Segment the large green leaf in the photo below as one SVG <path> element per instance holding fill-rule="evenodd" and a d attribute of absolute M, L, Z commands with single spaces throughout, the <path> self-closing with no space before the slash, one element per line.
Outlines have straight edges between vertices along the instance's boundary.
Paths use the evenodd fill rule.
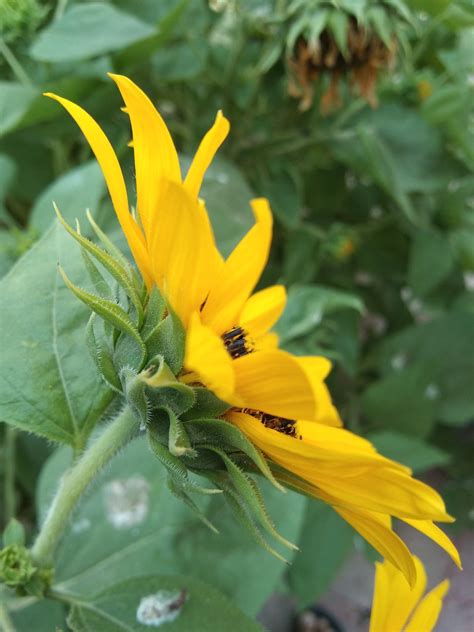
<path fill-rule="evenodd" d="M 202 632 L 209 629 L 245 632 L 261 632 L 261 627 L 244 614 L 226 597 L 216 590 L 193 578 L 177 575 L 167 575 L 155 574 L 117 583 L 100 592 L 92 598 L 87 600 L 81 599 L 76 605 L 72 596 L 73 607 L 67 623 L 74 632 L 96 631 L 107 632 L 140 632 L 166 623 L 166 629 L 172 632 Z"/>
<path fill-rule="evenodd" d="M 76 217 L 83 225 L 86 220 L 85 213 L 86 209 L 90 209 L 94 215 L 105 188 L 105 182 L 101 171 L 96 161 L 91 161 L 73 169 L 61 176 L 51 184 L 47 188 L 37 199 L 31 212 L 30 221 L 32 226 L 41 232 L 47 229 L 55 218 L 53 202 L 56 203 L 67 223 L 74 225 Z"/>
<path fill-rule="evenodd" d="M 105 589 L 120 581 L 158 572 L 190 575 L 215 586 L 232 598 L 245 612 L 254 615 L 274 589 L 284 568 L 283 564 L 257 545 L 235 520 L 221 495 L 194 497 L 209 520 L 218 528 L 219 534 L 212 533 L 187 506 L 168 491 L 165 469 L 149 450 L 144 439 L 138 439 L 116 458 L 98 480 L 91 495 L 84 500 L 59 551 L 56 574 L 58 589 L 91 598 L 99 585 Z M 284 493 L 259 480 L 268 510 L 280 532 L 291 541 L 297 540 L 304 509 L 304 498 L 291 492 Z M 69 462 L 69 451 L 62 447 L 48 462 L 40 480 L 38 499 L 40 516 L 44 517 L 58 480 Z M 292 555 L 285 549 L 285 557 Z"/>
<path fill-rule="evenodd" d="M 354 531 L 330 506 L 311 499 L 307 499 L 304 523 L 299 544 L 301 551 L 301 555 L 297 556 L 288 573 L 288 580 L 290 588 L 296 594 L 300 608 L 314 603 L 327 589 L 345 560 L 353 548 L 353 539 Z"/>
<path fill-rule="evenodd" d="M 377 347 L 373 357 L 376 366 L 386 377 L 384 386 L 375 385 L 371 397 L 373 405 L 377 401 L 383 406 L 384 391 L 386 396 L 386 407 L 393 407 L 390 419 L 395 420 L 397 406 L 399 422 L 390 427 L 411 434 L 417 427 L 417 421 L 413 418 L 414 427 L 410 427 L 408 420 L 403 421 L 408 408 L 420 406 L 427 412 L 430 401 L 435 403 L 434 413 L 439 421 L 454 425 L 464 424 L 471 420 L 474 414 L 474 391 L 472 387 L 474 371 L 474 320 L 468 311 L 450 312 L 435 321 L 419 326 L 409 327 L 399 333 L 388 338 Z M 408 391 L 414 399 L 403 400 Z M 400 371 L 400 375 L 394 374 L 394 370 Z M 410 377 L 410 371 L 415 372 Z M 380 418 L 381 424 L 385 420 Z"/>
<path fill-rule="evenodd" d="M 38 601 L 30 598 L 12 600 L 9 604 L 9 613 L 17 632 L 22 632 L 28 630 L 36 632 L 51 632 L 54 630 L 60 630 L 65 628 L 65 609 L 62 604 L 48 599 Z"/>
<path fill-rule="evenodd" d="M 418 438 L 394 432 L 386 431 L 373 432 L 368 437 L 378 450 L 383 455 L 410 467 L 416 472 L 421 472 L 432 467 L 446 465 L 450 460 L 449 454 L 434 446 Z"/>
<path fill-rule="evenodd" d="M 73 279 L 84 279 L 85 271 L 79 247 L 57 222 L 32 249 L 21 259 L 0 283 L 0 315 L 3 338 L 0 359 L 0 418 L 6 422 L 53 440 L 78 445 L 82 443 L 113 397 L 99 377 L 86 349 L 85 330 L 89 312 L 72 294 L 63 283 L 57 270 L 57 262 L 61 261 Z"/>
<path fill-rule="evenodd" d="M 28 109 L 30 105 L 38 94 L 38 91 L 32 87 L 25 86 L 19 83 L 3 81 L 0 81 L 0 137 L 7 132 L 14 128 L 21 119 Z"/>
<path fill-rule="evenodd" d="M 156 31 L 153 27 L 130 14 L 122 11 L 109 4 L 98 2 L 89 2 L 86 4 L 73 6 L 59 19 L 53 22 L 40 33 L 30 49 L 30 55 L 36 60 L 52 62 L 62 62 L 76 60 L 80 60 L 121 49 L 142 39 L 152 36 Z"/>
<path fill-rule="evenodd" d="M 325 315 L 345 309 L 362 311 L 363 307 L 362 301 L 354 294 L 317 285 L 292 286 L 289 292 L 287 305 L 283 314 L 277 324 L 276 329 L 283 344 L 308 333 L 320 324 Z"/>
<path fill-rule="evenodd" d="M 428 231 L 420 231 L 417 233 L 411 249 L 408 271 L 408 283 L 417 296 L 424 296 L 427 294 L 446 278 L 453 268 L 454 261 L 449 240 L 439 231 L 432 230 Z"/>

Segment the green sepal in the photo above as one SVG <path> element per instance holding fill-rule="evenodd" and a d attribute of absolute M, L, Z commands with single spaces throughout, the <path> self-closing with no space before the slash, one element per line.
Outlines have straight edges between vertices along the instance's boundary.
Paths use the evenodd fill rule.
<path fill-rule="evenodd" d="M 168 315 L 156 325 L 150 333 L 144 339 L 150 357 L 159 354 L 163 355 L 167 364 L 176 376 L 181 370 L 184 362 L 185 342 L 185 332 L 181 322 L 174 312 L 168 310 Z"/>
<path fill-rule="evenodd" d="M 130 264 L 119 248 L 117 248 L 106 234 L 102 230 L 95 221 L 89 209 L 86 212 L 86 216 L 94 232 L 103 245 L 106 251 L 117 261 L 121 264 L 123 268 L 130 270 L 132 277 L 135 275 L 133 268 L 130 268 Z"/>
<path fill-rule="evenodd" d="M 168 416 L 169 420 L 168 447 L 170 453 L 176 456 L 187 456 L 192 457 L 196 456 L 196 452 L 192 447 L 187 433 L 183 424 L 171 408 L 166 408 L 166 412 Z"/>
<path fill-rule="evenodd" d="M 5 528 L 2 536 L 3 546 L 6 547 L 13 545 L 24 546 L 26 541 L 25 531 L 23 525 L 19 521 L 12 517 L 8 523 Z"/>
<path fill-rule="evenodd" d="M 210 443 L 215 444 L 223 449 L 233 448 L 242 452 L 248 456 L 262 474 L 280 491 L 285 492 L 285 488 L 276 480 L 266 460 L 258 448 L 252 444 L 246 436 L 234 425 L 224 420 L 214 419 L 198 419 L 186 422 L 186 429 L 191 439 L 193 445 L 206 444 Z"/>
<path fill-rule="evenodd" d="M 143 321 L 143 308 L 140 297 L 134 284 L 130 274 L 130 266 L 125 267 L 124 265 L 104 250 L 82 235 L 67 224 L 56 205 L 54 205 L 55 210 L 59 220 L 69 234 L 106 269 L 125 291 L 130 298 L 135 308 L 137 314 L 138 328 L 140 328 Z"/>
<path fill-rule="evenodd" d="M 393 30 L 390 18 L 386 10 L 379 6 L 369 7 L 366 13 L 366 18 L 367 22 L 373 29 L 383 42 L 388 49 L 391 49 L 393 45 L 392 36 L 393 38 Z"/>
<path fill-rule="evenodd" d="M 141 374 L 148 387 L 148 393 L 152 406 L 158 408 L 171 409 L 176 415 L 180 415 L 191 408 L 195 402 L 195 397 L 194 390 L 190 387 L 178 381 L 166 362 L 162 355 L 158 355 L 151 359 L 146 370 L 144 370 Z"/>
<path fill-rule="evenodd" d="M 133 322 L 128 314 L 118 305 L 110 300 L 99 297 L 84 290 L 74 285 L 67 276 L 63 269 L 59 265 L 59 270 L 65 283 L 72 292 L 93 311 L 116 328 L 116 329 L 129 336 L 136 342 L 139 348 L 141 360 L 140 365 L 144 362 L 147 352 L 146 348 Z"/>
<path fill-rule="evenodd" d="M 137 374 L 131 367 L 124 367 L 120 372 L 120 380 L 122 384 L 123 390 L 127 403 L 130 407 L 143 426 L 147 425 L 151 415 L 151 409 L 145 391 L 145 383 L 142 376 Z"/>
<path fill-rule="evenodd" d="M 226 467 L 227 471 L 237 493 L 265 530 L 282 544 L 292 550 L 298 550 L 298 547 L 283 537 L 276 529 L 269 515 L 265 506 L 264 500 L 258 487 L 254 480 L 239 468 L 235 462 L 222 450 L 210 445 L 206 448 L 212 450 L 221 457 Z"/>
<path fill-rule="evenodd" d="M 289 564 L 288 560 L 272 547 L 268 543 L 253 520 L 247 507 L 243 504 L 241 499 L 235 491 L 229 485 L 224 491 L 224 496 L 232 512 L 236 518 L 249 533 L 257 544 L 261 546 L 272 555 L 284 563 Z"/>
<path fill-rule="evenodd" d="M 212 524 L 194 501 L 178 483 L 174 478 L 168 477 L 168 487 L 173 494 L 179 499 L 184 502 L 207 527 L 212 531 L 217 534 L 219 533 L 218 529 Z"/>
<path fill-rule="evenodd" d="M 84 248 L 81 248 L 81 255 L 85 264 L 86 270 L 91 280 L 98 295 L 109 300 L 113 299 L 113 295 L 110 286 L 106 280 Z"/>
<path fill-rule="evenodd" d="M 31 595 L 37 597 L 42 597 L 51 584 L 52 576 L 52 570 L 47 568 L 39 568 L 35 565 L 30 552 L 21 544 L 13 543 L 0 550 L 0 583 L 16 591 L 17 596 Z M 14 526 L 13 530 L 18 532 L 18 527 Z"/>
<path fill-rule="evenodd" d="M 162 320 L 166 310 L 166 303 L 157 287 L 154 285 L 149 294 L 148 300 L 145 309 L 143 326 L 140 332 L 143 339 L 146 339 L 158 325 Z"/>
<path fill-rule="evenodd" d="M 221 416 L 226 411 L 230 408 L 229 404 L 218 398 L 209 390 L 203 387 L 194 387 L 193 390 L 196 398 L 194 405 L 181 417 L 184 421 L 213 418 Z"/>
<path fill-rule="evenodd" d="M 203 494 L 211 494 L 222 493 L 222 490 L 217 488 L 205 488 L 197 484 L 189 477 L 188 470 L 179 458 L 171 454 L 167 448 L 155 437 L 152 428 L 148 433 L 149 443 L 152 450 L 155 455 L 167 469 L 170 477 L 185 491 L 191 491 Z"/>
<path fill-rule="evenodd" d="M 90 354 L 99 372 L 107 384 L 115 391 L 121 393 L 122 389 L 121 383 L 115 367 L 112 354 L 105 344 L 99 341 L 96 336 L 94 330 L 94 321 L 96 314 L 92 313 L 90 318 L 86 327 L 86 343 Z"/>
<path fill-rule="evenodd" d="M 348 36 L 349 20 L 348 15 L 335 8 L 331 13 L 328 20 L 328 28 L 332 34 L 337 44 L 339 50 L 347 61 L 349 56 L 348 43 Z"/>

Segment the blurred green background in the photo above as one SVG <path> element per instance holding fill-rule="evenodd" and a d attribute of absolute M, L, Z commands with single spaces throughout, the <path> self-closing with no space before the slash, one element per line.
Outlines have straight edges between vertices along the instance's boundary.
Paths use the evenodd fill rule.
<path fill-rule="evenodd" d="M 100 225 L 120 242 L 115 217 L 98 167 L 78 129 L 59 105 L 40 96 L 50 90 L 80 103 L 100 122 L 117 150 L 131 191 L 134 185 L 130 132 L 115 85 L 105 76 L 108 70 L 128 75 L 148 93 L 169 125 L 185 165 L 220 107 L 231 121 L 231 133 L 209 172 L 202 193 L 208 204 L 222 250 L 227 253 L 251 223 L 248 201 L 252 196 L 268 196 L 276 219 L 271 259 L 261 285 L 283 281 L 289 288 L 289 304 L 277 328 L 283 346 L 298 354 L 323 354 L 335 361 L 330 387 L 346 426 L 370 438 L 381 451 L 412 466 L 418 474 L 436 468 L 436 482 L 460 528 L 473 523 L 474 484 L 472 453 L 474 406 L 474 147 L 472 99 L 474 80 L 474 11 L 470 0 L 153 0 L 101 2 L 74 1 L 0 0 L 0 272 L 3 276 L 53 223 L 53 198 L 68 221 L 83 220 L 89 207 Z M 24 434 L 12 439 L 2 425 L 0 473 L 9 503 L 33 522 L 32 502 L 36 478 L 52 446 Z M 326 561 L 317 587 L 322 592 L 350 548 L 335 541 L 339 559 Z M 294 564 L 290 583 L 303 601 L 314 593 L 305 588 L 309 569 Z M 327 533 L 339 534 L 328 522 Z"/>

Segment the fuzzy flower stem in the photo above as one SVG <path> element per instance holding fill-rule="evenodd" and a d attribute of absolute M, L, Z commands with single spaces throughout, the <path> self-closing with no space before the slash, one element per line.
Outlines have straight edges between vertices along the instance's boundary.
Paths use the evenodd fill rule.
<path fill-rule="evenodd" d="M 55 551 L 65 530 L 72 513 L 83 494 L 100 471 L 115 455 L 120 450 L 135 437 L 139 430 L 139 422 L 127 406 L 117 416 L 114 420 L 107 425 L 100 436 L 90 445 L 79 459 L 65 474 L 61 481 L 55 497 L 52 502 L 47 515 L 31 551 L 34 561 L 40 566 L 47 566 L 51 565 Z"/>

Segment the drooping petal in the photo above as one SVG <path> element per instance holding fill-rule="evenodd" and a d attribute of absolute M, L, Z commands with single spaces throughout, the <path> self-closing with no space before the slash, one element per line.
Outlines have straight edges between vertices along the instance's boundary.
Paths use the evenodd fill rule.
<path fill-rule="evenodd" d="M 251 353 L 233 361 L 236 378 L 236 392 L 243 403 L 243 406 L 276 416 L 293 419 L 297 416 L 310 417 L 314 415 L 314 402 L 313 391 L 305 373 L 292 355 L 286 352 L 276 349 Z"/>
<path fill-rule="evenodd" d="M 225 118 L 221 111 L 218 111 L 215 121 L 212 127 L 206 134 L 202 140 L 191 165 L 185 179 L 185 186 L 191 195 L 197 197 L 199 193 L 204 175 L 220 146 L 224 141 L 228 134 L 230 129 L 229 121 Z"/>
<path fill-rule="evenodd" d="M 312 385 L 316 404 L 316 413 L 314 421 L 320 423 L 339 427 L 343 425 L 337 409 L 333 405 L 329 391 L 323 381 L 327 376 L 331 369 L 331 362 L 327 359 L 321 356 L 310 356 L 306 357 L 298 357 L 298 360 L 305 371 Z"/>
<path fill-rule="evenodd" d="M 405 632 L 431 632 L 435 626 L 442 608 L 444 598 L 449 589 L 450 584 L 449 580 L 444 580 L 427 594 L 417 607 L 411 619 L 405 629 Z"/>
<path fill-rule="evenodd" d="M 226 350 L 221 338 L 210 329 L 200 323 L 199 313 L 195 312 L 191 316 L 186 338 L 186 348 L 184 364 L 187 370 L 191 371 L 199 376 L 201 382 L 221 399 L 225 401 L 231 402 L 234 396 L 235 380 L 232 359 Z"/>
<path fill-rule="evenodd" d="M 206 297 L 213 278 L 215 260 L 215 248 L 211 240 L 208 220 L 204 207 L 185 190 L 183 185 L 170 181 L 162 181 L 157 202 L 162 212 L 155 214 L 153 220 L 156 228 L 149 249 L 154 280 L 186 327 L 191 313 L 199 310 Z"/>
<path fill-rule="evenodd" d="M 416 569 L 413 557 L 408 548 L 398 535 L 392 530 L 390 517 L 386 515 L 357 509 L 335 506 L 334 508 L 341 517 L 354 527 L 383 557 L 387 559 L 402 572 L 407 581 L 410 586 L 414 586 L 416 582 Z"/>
<path fill-rule="evenodd" d="M 446 534 L 445 532 L 432 522 L 427 520 L 416 520 L 404 518 L 403 520 L 412 527 L 416 529 L 432 540 L 447 552 L 458 567 L 458 568 L 462 570 L 462 565 L 459 553 L 453 543 Z"/>
<path fill-rule="evenodd" d="M 118 87 L 126 106 L 126 110 L 130 118 L 132 128 L 137 190 L 138 210 L 147 238 L 150 242 L 153 229 L 153 215 L 162 212 L 169 212 L 168 208 L 157 207 L 158 188 L 163 179 L 181 182 L 181 175 L 177 152 L 167 126 L 149 98 L 138 86 L 125 76 L 109 73 L 110 77 L 114 80 Z"/>
<path fill-rule="evenodd" d="M 102 171 L 120 224 L 129 244 L 131 251 L 147 285 L 151 286 L 151 272 L 143 234 L 132 216 L 130 212 L 126 188 L 119 162 L 113 148 L 105 134 L 95 120 L 81 107 L 66 99 L 51 93 L 44 94 L 60 103 L 72 117 L 83 133 L 99 163 Z"/>
<path fill-rule="evenodd" d="M 386 560 L 382 563 L 376 563 L 376 569 L 373 604 L 371 616 L 370 632 L 386 632 L 390 630 L 401 632 L 409 617 L 421 598 L 426 587 L 427 579 L 425 570 L 420 560 L 414 556 L 414 560 L 416 571 L 416 580 L 412 588 L 410 587 L 403 574 L 394 566 Z"/>
<path fill-rule="evenodd" d="M 252 201 L 252 206 L 256 220 L 255 224 L 235 248 L 223 265 L 221 271 L 215 278 L 205 305 L 202 311 L 202 320 L 217 333 L 221 334 L 235 326 L 239 322 L 239 317 L 244 305 L 259 279 L 267 261 L 271 242 L 272 222 L 272 216 L 267 200 L 260 198 Z"/>
<path fill-rule="evenodd" d="M 281 316 L 286 304 L 286 291 L 283 285 L 274 285 L 253 294 L 246 302 L 240 316 L 239 325 L 247 331 L 251 338 L 255 339 L 267 333 Z"/>

